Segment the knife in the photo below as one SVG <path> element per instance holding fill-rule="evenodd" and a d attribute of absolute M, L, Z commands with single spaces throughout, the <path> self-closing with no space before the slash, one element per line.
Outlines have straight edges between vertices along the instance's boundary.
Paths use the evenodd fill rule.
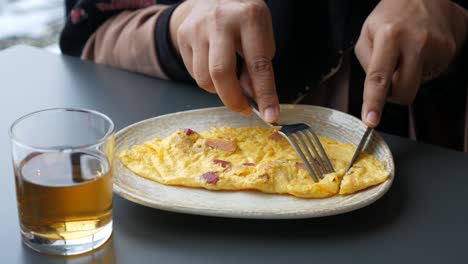
<path fill-rule="evenodd" d="M 369 127 L 368 126 L 358 145 L 350 162 L 350 163 L 346 169 L 345 174 L 346 175 L 357 159 L 361 153 L 367 142 L 369 137 L 372 133 L 373 129 Z"/>

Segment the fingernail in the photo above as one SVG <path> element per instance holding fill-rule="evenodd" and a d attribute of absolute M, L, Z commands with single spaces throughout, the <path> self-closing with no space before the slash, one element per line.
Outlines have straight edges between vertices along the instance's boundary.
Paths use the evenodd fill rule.
<path fill-rule="evenodd" d="M 370 111 L 367 115 L 366 119 L 368 123 L 372 124 L 373 125 L 377 125 L 378 123 L 379 114 L 375 111 Z"/>
<path fill-rule="evenodd" d="M 263 114 L 264 120 L 269 123 L 275 122 L 278 119 L 279 111 L 276 107 L 270 107 L 266 109 L 265 110 Z"/>

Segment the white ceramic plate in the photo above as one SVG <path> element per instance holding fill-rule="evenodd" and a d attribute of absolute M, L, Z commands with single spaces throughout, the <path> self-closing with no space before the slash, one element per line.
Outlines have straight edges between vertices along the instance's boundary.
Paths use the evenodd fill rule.
<path fill-rule="evenodd" d="M 164 210 L 184 213 L 223 217 L 269 219 L 283 219 L 320 217 L 348 212 L 369 205 L 381 197 L 391 186 L 394 176 L 394 162 L 388 146 L 375 131 L 367 146 L 365 151 L 374 155 L 385 164 L 390 177 L 386 182 L 355 194 L 321 199 L 302 199 L 287 195 L 277 195 L 243 191 L 235 192 L 213 191 L 181 187 L 166 186 L 136 175 L 129 170 L 116 158 L 114 172 L 114 192 L 126 199 L 147 206 Z M 200 131 L 213 126 L 266 126 L 263 122 L 254 115 L 243 117 L 222 107 L 217 107 L 174 113 L 145 120 L 127 127 L 118 132 L 116 136 L 116 151 L 128 148 L 136 144 L 140 144 L 155 137 L 165 137 L 180 128 L 189 128 Z M 364 124 L 356 118 L 345 113 L 327 108 L 305 105 L 281 105 L 281 123 L 297 123 L 302 122 L 310 124 L 318 134 L 341 141 L 357 145 L 366 128 Z"/>

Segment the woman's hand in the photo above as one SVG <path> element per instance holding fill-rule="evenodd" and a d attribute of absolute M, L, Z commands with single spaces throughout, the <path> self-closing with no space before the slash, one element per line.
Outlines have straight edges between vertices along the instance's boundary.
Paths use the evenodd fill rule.
<path fill-rule="evenodd" d="M 433 79 L 443 72 L 452 61 L 463 44 L 465 40 L 467 24 L 466 10 L 448 0 L 382 0 L 365 21 L 359 38 L 355 48 L 356 55 L 367 74 L 364 86 L 364 94 L 362 112 L 362 119 L 367 125 L 374 127 L 378 125 L 384 105 L 387 100 L 401 104 L 411 104 L 415 97 L 422 80 Z"/>
<path fill-rule="evenodd" d="M 275 49 L 271 18 L 267 5 L 261 0 L 188 0 L 180 5 L 174 12 L 170 22 L 171 37 L 174 45 L 180 54 L 188 71 L 200 87 L 212 93 L 217 93 L 225 105 L 235 111 L 245 114 L 249 114 L 251 110 L 244 95 L 244 91 L 255 98 L 265 121 L 270 122 L 276 121 L 279 117 L 279 105 L 275 85 L 272 63 Z M 242 54 L 252 85 L 251 90 L 243 91 L 236 74 L 236 53 Z"/>

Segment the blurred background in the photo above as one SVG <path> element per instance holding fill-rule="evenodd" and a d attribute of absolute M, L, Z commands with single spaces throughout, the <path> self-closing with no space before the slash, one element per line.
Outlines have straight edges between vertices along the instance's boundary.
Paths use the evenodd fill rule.
<path fill-rule="evenodd" d="M 50 51 L 59 53 L 58 42 L 59 35 L 64 23 L 64 0 L 0 0 L 0 50 L 19 44 L 26 44 L 46 49 Z"/>

